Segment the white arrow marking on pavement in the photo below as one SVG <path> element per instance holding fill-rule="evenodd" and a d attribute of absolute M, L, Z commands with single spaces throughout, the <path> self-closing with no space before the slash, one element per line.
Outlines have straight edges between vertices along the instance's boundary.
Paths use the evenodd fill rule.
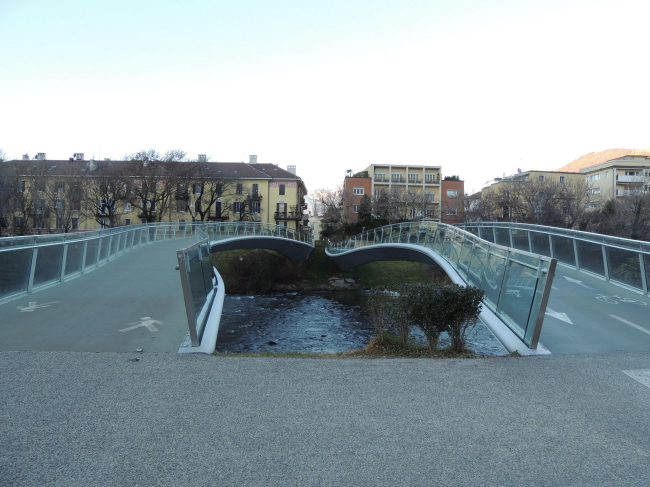
<path fill-rule="evenodd" d="M 551 286 L 552 290 L 554 290 L 559 291 L 560 289 L 554 285 Z"/>
<path fill-rule="evenodd" d="M 29 302 L 29 305 L 25 307 L 16 307 L 22 311 L 20 312 L 32 312 L 36 309 L 45 307 L 49 307 L 50 305 L 59 302 L 57 301 L 52 301 L 54 302 L 44 303 L 40 305 L 37 305 L 37 302 Z"/>
<path fill-rule="evenodd" d="M 565 276 L 564 277 L 567 281 L 571 282 L 588 289 L 593 289 L 593 288 L 586 285 L 582 282 L 582 281 Z"/>
<path fill-rule="evenodd" d="M 650 369 L 639 369 L 637 370 L 626 370 L 622 371 L 627 375 L 650 388 Z"/>
<path fill-rule="evenodd" d="M 552 317 L 570 324 L 573 324 L 569 317 L 568 317 L 566 313 L 562 313 L 556 312 L 551 309 L 547 307 L 545 315 L 546 314 Z"/>
<path fill-rule="evenodd" d="M 164 323 L 156 320 L 155 320 L 150 317 L 142 317 L 140 322 L 128 323 L 135 326 L 127 327 L 118 331 L 123 332 L 132 330 L 141 327 L 146 327 L 150 331 L 157 331 L 159 330 L 155 327 L 155 323 L 160 325 Z"/>
<path fill-rule="evenodd" d="M 650 331 L 642 327 L 622 318 L 615 315 L 609 315 L 613 318 L 624 323 L 637 329 L 645 333 L 650 335 Z"/>

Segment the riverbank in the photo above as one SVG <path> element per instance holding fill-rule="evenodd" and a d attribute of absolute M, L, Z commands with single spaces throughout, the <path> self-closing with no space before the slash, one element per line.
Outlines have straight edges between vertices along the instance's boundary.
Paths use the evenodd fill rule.
<path fill-rule="evenodd" d="M 376 286 L 431 282 L 449 283 L 449 279 L 439 266 L 403 261 L 375 262 L 356 267 L 347 271 L 341 271 L 325 253 L 325 243 L 317 243 L 316 247 L 307 260 L 299 266 L 293 264 L 290 260 L 278 253 L 266 250 L 233 250 L 213 254 L 213 263 L 223 278 L 228 294 L 254 294 L 283 291 L 309 291 L 355 289 L 369 289 Z"/>

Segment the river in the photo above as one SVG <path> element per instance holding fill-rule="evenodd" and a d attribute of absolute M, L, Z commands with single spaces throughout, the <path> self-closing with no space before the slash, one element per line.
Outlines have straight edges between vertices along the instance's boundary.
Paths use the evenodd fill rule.
<path fill-rule="evenodd" d="M 361 291 L 337 291 L 276 293 L 259 295 L 226 295 L 216 347 L 216 352 L 250 352 L 273 351 L 323 352 L 340 352 L 366 347 L 375 332 L 370 321 L 366 306 L 368 294 Z M 479 323 L 469 336 L 467 342 L 469 347 L 479 355 L 508 355 L 506 351 L 485 325 Z M 413 334 L 416 341 L 425 344 L 427 340 L 417 329 Z M 449 344 L 448 338 L 444 334 L 441 338 L 441 347 Z"/>

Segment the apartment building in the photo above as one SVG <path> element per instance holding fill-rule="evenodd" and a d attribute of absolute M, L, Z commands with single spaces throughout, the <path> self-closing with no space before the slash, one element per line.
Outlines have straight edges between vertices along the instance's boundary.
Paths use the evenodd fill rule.
<path fill-rule="evenodd" d="M 7 161 L 1 164 L 3 186 L 0 191 L 0 221 L 4 222 L 5 233 L 92 230 L 104 227 L 146 222 L 177 222 L 181 225 L 194 221 L 236 221 L 241 220 L 271 223 L 302 231 L 306 229 L 304 218 L 306 187 L 292 165 L 288 171 L 273 164 L 258 164 L 256 156 L 252 156 L 249 163 L 208 162 L 201 158 L 196 162 L 176 162 L 163 164 L 158 161 L 85 161 L 81 153 L 68 160 L 48 160 L 41 154 L 36 160 Z"/>
<path fill-rule="evenodd" d="M 405 204 L 406 218 L 411 219 L 423 219 L 440 220 L 441 166 L 411 165 L 385 165 L 373 164 L 364 169 L 371 181 L 371 193 L 374 198 L 379 198 L 383 195 L 391 195 Z"/>
<path fill-rule="evenodd" d="M 557 170 L 560 171 L 570 171 L 578 177 L 583 178 L 588 183 L 593 194 L 598 196 L 601 203 L 610 199 L 646 193 L 650 192 L 650 150 L 611 149 L 601 152 L 588 154 L 577 159 Z"/>
<path fill-rule="evenodd" d="M 445 177 L 441 183 L 441 196 L 440 221 L 447 224 L 455 224 L 464 222 L 464 182 L 457 177 Z"/>

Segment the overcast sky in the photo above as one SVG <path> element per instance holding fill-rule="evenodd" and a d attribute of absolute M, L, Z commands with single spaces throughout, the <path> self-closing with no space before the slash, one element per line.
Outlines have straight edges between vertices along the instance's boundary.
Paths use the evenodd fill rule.
<path fill-rule="evenodd" d="M 650 148 L 650 35 L 647 28 L 650 6 L 649 0 L 326 0 L 183 0 L 0 0 L 0 146 L 10 158 L 46 151 L 48 159 L 66 158 L 83 151 L 87 158 L 118 158 L 141 149 L 184 149 L 192 158 L 203 152 L 217 161 L 248 161 L 249 154 L 257 154 L 259 162 L 296 166 L 308 189 L 335 187 L 349 168 L 357 172 L 372 163 L 441 165 L 444 175 L 459 174 L 466 182 L 466 191 L 479 190 L 485 181 L 521 170 L 557 168 L 584 154 L 611 148 Z"/>

